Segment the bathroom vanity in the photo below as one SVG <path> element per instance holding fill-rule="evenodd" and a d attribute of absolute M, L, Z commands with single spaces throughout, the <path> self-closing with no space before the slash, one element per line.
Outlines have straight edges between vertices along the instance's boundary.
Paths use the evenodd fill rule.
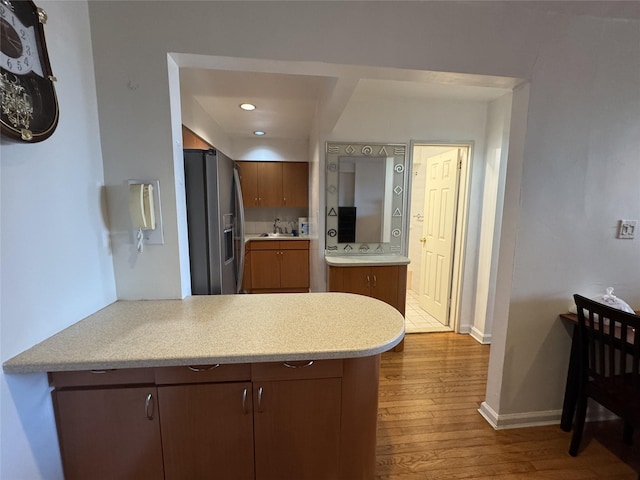
<path fill-rule="evenodd" d="M 401 256 L 365 255 L 352 255 L 350 256 L 326 256 L 325 260 L 328 266 L 328 290 L 332 292 L 342 292 L 358 294 L 372 297 L 387 303 L 395 308 L 404 316 L 406 304 L 407 270 L 410 258 Z M 403 351 L 403 340 L 395 347 L 393 351 Z"/>
<path fill-rule="evenodd" d="M 330 143 L 326 143 L 326 243 L 325 258 L 329 291 L 354 293 L 379 299 L 394 307 L 404 316 L 405 312 L 408 257 L 404 256 L 407 225 L 407 169 L 406 145 L 392 144 Z M 404 348 L 401 342 L 394 350 L 400 351 Z"/>

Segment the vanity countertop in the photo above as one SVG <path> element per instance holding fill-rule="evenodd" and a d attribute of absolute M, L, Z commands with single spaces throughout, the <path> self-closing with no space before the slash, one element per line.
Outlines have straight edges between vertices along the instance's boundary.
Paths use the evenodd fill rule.
<path fill-rule="evenodd" d="M 188 297 L 180 300 L 117 301 L 5 362 L 3 368 L 5 373 L 20 373 L 172 366 L 224 363 L 246 363 L 297 360 L 365 357 L 378 354 L 393 348 L 404 337 L 404 318 L 397 310 L 383 302 L 361 295 L 323 292 L 319 293 L 199 296 Z"/>
<path fill-rule="evenodd" d="M 355 255 L 325 255 L 325 261 L 328 265 L 333 266 L 345 267 L 354 266 L 372 266 L 395 265 L 407 265 L 411 262 L 408 257 L 397 255 Z"/>

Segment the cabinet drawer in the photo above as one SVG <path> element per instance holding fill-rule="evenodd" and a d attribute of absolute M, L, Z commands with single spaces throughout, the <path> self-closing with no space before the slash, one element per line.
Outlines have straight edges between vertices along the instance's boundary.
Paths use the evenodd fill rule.
<path fill-rule="evenodd" d="M 322 378 L 326 378 L 341 377 L 343 368 L 342 359 L 337 359 L 333 360 L 311 360 L 280 362 L 260 363 L 252 364 L 252 381 L 258 381 Z"/>
<path fill-rule="evenodd" d="M 250 248 L 252 251 L 259 250 L 280 250 L 280 241 L 276 240 L 255 240 L 257 241 L 252 240 L 250 243 Z"/>
<path fill-rule="evenodd" d="M 280 249 L 285 250 L 309 250 L 309 240 L 287 240 L 280 242 Z"/>
<path fill-rule="evenodd" d="M 170 367 L 155 368 L 155 380 L 158 385 L 165 384 L 201 383 L 212 382 L 249 381 L 251 376 L 251 368 L 250 364 L 214 364 L 212 365 L 202 365 Z"/>
<path fill-rule="evenodd" d="M 56 372 L 49 372 L 49 384 L 57 388 L 70 387 L 95 386 L 114 385 L 149 384 L 154 384 L 154 373 L 152 368 L 127 368 L 123 369 L 103 370 L 72 371 Z"/>
<path fill-rule="evenodd" d="M 285 240 L 281 241 L 277 240 L 259 240 L 253 241 L 250 242 L 250 250 L 309 250 L 309 240 Z"/>

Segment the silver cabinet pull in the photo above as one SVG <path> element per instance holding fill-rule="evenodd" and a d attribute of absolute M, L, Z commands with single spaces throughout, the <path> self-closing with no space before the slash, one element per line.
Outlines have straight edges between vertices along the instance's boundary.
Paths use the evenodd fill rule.
<path fill-rule="evenodd" d="M 258 390 L 258 401 L 257 410 L 258 412 L 262 412 L 262 403 L 263 391 L 263 387 L 259 387 Z"/>
<path fill-rule="evenodd" d="M 368 288 L 370 285 L 370 275 L 367 275 L 366 277 L 367 283 Z"/>
<path fill-rule="evenodd" d="M 149 420 L 153 420 L 154 408 L 153 396 L 150 392 L 146 397 L 145 404 L 145 414 L 147 419 Z"/>
<path fill-rule="evenodd" d="M 377 279 L 376 275 L 373 275 L 373 286 L 376 287 L 377 285 Z"/>
<path fill-rule="evenodd" d="M 242 410 L 244 414 L 248 414 L 247 403 L 248 389 L 246 388 L 243 389 L 242 400 Z"/>
<path fill-rule="evenodd" d="M 292 368 L 294 369 L 299 368 L 303 368 L 311 366 L 314 364 L 314 360 L 310 360 L 306 362 L 307 363 L 296 365 L 298 364 L 293 364 L 287 361 L 283 362 L 283 365 L 288 368 Z"/>
<path fill-rule="evenodd" d="M 206 366 L 188 366 L 187 368 L 192 371 L 196 372 L 209 371 L 217 368 L 221 366 L 219 363 L 217 364 Z"/>

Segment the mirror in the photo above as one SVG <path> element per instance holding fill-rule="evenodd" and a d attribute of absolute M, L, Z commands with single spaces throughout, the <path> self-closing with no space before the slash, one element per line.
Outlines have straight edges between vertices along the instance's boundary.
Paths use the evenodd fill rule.
<path fill-rule="evenodd" d="M 326 148 L 326 252 L 343 254 L 356 253 L 398 254 L 402 253 L 406 200 L 405 190 L 406 180 L 406 145 L 394 144 L 349 144 L 327 143 Z"/>

